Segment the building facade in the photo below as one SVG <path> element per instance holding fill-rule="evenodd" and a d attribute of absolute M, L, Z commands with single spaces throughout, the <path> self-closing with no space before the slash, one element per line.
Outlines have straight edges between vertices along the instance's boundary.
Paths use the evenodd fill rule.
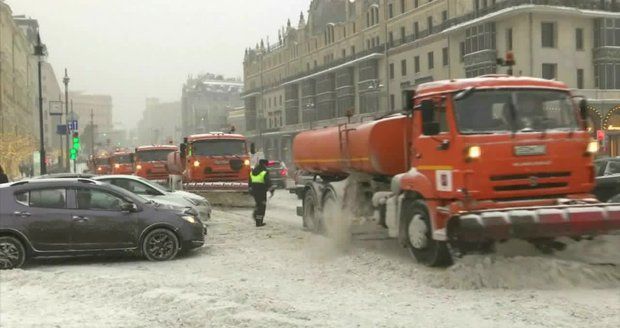
<path fill-rule="evenodd" d="M 271 157 L 291 162 L 291 142 L 295 134 L 309 128 L 363 120 L 403 110 L 404 103 L 403 92 L 425 82 L 507 72 L 507 68 L 497 65 L 497 59 L 511 51 L 516 59 L 512 74 L 563 80 L 578 94 L 590 97 L 594 129 L 605 129 L 610 138 L 606 151 L 613 155 L 620 154 L 620 142 L 615 144 L 613 128 L 617 126 L 620 133 L 620 4 L 612 0 L 313 0 L 307 18 L 303 13 L 295 27 L 289 22 L 279 31 L 278 43 L 269 45 L 262 41 L 246 51 L 244 63 L 245 101 L 248 134 L 262 146 Z"/>
<path fill-rule="evenodd" d="M 181 102 L 175 102 L 163 103 L 157 98 L 148 98 L 142 118 L 138 124 L 137 131 L 137 146 L 142 145 L 156 145 L 172 143 L 176 144 L 180 143 L 181 135 L 180 137 L 181 118 L 179 114 L 181 111 Z"/>
<path fill-rule="evenodd" d="M 242 106 L 243 103 L 240 97 L 243 87 L 243 83 L 238 79 L 225 78 L 221 75 L 207 74 L 196 77 L 190 77 L 183 86 L 181 103 L 182 109 L 182 115 L 181 130 L 183 136 L 200 133 L 205 133 L 217 131 L 226 131 L 230 128 L 227 123 L 228 111 L 231 109 Z"/>

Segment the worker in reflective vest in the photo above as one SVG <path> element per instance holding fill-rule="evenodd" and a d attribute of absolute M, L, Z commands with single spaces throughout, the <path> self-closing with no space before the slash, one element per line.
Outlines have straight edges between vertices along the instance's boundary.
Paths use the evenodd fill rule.
<path fill-rule="evenodd" d="M 250 191 L 254 198 L 256 204 L 253 215 L 257 227 L 261 227 L 265 225 L 264 221 L 267 199 L 267 192 L 271 192 L 272 197 L 274 193 L 267 169 L 268 160 L 261 159 L 251 172 L 249 181 Z"/>

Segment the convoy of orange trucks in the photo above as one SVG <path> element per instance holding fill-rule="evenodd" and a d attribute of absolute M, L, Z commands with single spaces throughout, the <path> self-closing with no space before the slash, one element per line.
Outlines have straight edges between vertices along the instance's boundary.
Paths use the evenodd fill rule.
<path fill-rule="evenodd" d="M 168 157 L 168 167 L 170 171 L 170 187 L 196 193 L 207 197 L 212 204 L 235 206 L 249 206 L 254 202 L 249 194 L 248 181 L 251 169 L 250 162 L 250 157 L 245 137 L 241 135 L 218 132 L 188 136 L 180 146 L 178 151 L 171 153 Z"/>
<path fill-rule="evenodd" d="M 365 217 L 385 228 L 389 237 L 397 239 L 420 262 L 430 266 L 449 266 L 455 257 L 468 253 L 493 251 L 495 243 L 515 238 L 529 241 L 545 252 L 563 248 L 557 237 L 581 238 L 620 230 L 620 205 L 600 203 L 591 194 L 594 184 L 593 156 L 598 152 L 598 145 L 586 130 L 587 106 L 585 100 L 577 101 L 565 84 L 557 81 L 499 75 L 491 75 L 477 78 L 440 81 L 423 84 L 406 96 L 408 103 L 404 113 L 387 116 L 372 122 L 341 125 L 302 132 L 295 137 L 293 144 L 293 156 L 296 167 L 321 178 L 306 184 L 301 194 L 304 201 L 298 211 L 307 230 L 330 234 L 329 227 L 347 218 L 342 211 L 349 211 L 355 217 Z"/>
<path fill-rule="evenodd" d="M 119 149 L 112 153 L 109 158 L 110 164 L 112 170 L 111 174 L 119 175 L 132 175 L 134 172 L 134 153 L 128 150 Z"/>

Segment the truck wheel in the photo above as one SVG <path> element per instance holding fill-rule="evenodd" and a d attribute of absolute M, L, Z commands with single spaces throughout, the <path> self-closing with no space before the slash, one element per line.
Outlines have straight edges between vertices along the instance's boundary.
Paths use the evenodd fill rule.
<path fill-rule="evenodd" d="M 407 246 L 411 254 L 418 262 L 431 267 L 445 267 L 452 264 L 452 258 L 446 242 L 432 239 L 432 227 L 426 204 L 422 200 L 406 199 L 403 203 L 403 208 L 401 220 L 401 228 L 406 235 Z"/>
<path fill-rule="evenodd" d="M 7 270 L 19 268 L 22 266 L 25 261 L 26 257 L 26 252 L 23 244 L 17 239 L 13 237 L 9 236 L 2 236 L 0 239 L 0 270 Z"/>
<path fill-rule="evenodd" d="M 305 193 L 303 204 L 303 226 L 305 229 L 314 233 L 318 233 L 320 225 L 319 223 L 317 203 L 315 195 L 311 189 Z"/>

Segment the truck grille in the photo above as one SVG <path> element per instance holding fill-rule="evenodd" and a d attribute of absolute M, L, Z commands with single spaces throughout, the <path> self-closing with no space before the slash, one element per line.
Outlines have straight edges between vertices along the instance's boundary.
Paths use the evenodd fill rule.
<path fill-rule="evenodd" d="M 571 173 L 569 172 L 543 172 L 539 173 L 522 174 L 512 175 L 501 175 L 491 176 L 491 181 L 496 181 L 517 180 L 525 180 L 533 178 L 543 179 L 546 178 L 555 178 L 570 177 Z"/>
<path fill-rule="evenodd" d="M 516 185 L 498 186 L 494 187 L 494 191 L 516 191 L 533 190 L 553 188 L 559 188 L 568 186 L 568 183 L 558 182 L 560 183 L 541 183 L 534 185 Z"/>

